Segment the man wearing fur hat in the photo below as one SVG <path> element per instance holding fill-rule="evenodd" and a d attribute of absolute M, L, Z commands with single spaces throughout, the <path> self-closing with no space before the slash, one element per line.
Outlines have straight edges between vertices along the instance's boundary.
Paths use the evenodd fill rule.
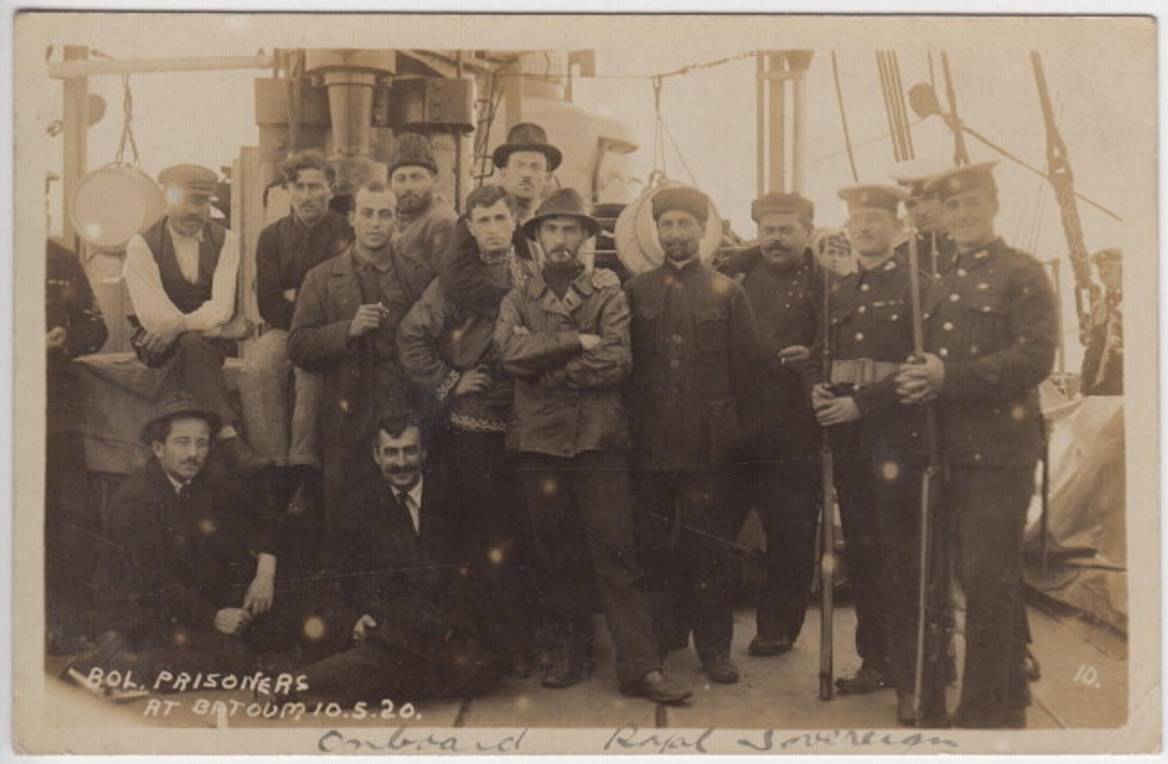
<path fill-rule="evenodd" d="M 139 358 L 148 366 L 163 370 L 158 397 L 181 391 L 189 393 L 218 415 L 221 427 L 214 434 L 230 464 L 241 471 L 251 471 L 267 463 L 241 436 L 236 426 L 236 415 L 229 402 L 221 366 L 233 347 L 229 335 L 234 334 L 239 248 L 235 234 L 210 220 L 210 202 L 218 176 L 212 171 L 199 165 L 183 164 L 165 168 L 159 176 L 167 202 L 166 214 L 145 232 L 131 238 L 127 246 L 124 275 L 134 314 L 132 321 L 136 326 L 130 342 Z"/>
<path fill-rule="evenodd" d="M 588 580 L 593 570 L 615 648 L 618 677 L 623 691 L 665 703 L 679 703 L 691 694 L 690 689 L 663 676 L 645 584 L 633 547 L 633 505 L 626 462 L 630 440 L 620 389 L 632 366 L 627 301 L 614 274 L 588 273 L 579 259 L 580 247 L 600 229 L 596 220 L 587 213 L 579 193 L 567 187 L 547 197 L 524 227 L 524 234 L 537 240 L 547 259 L 542 271 L 505 297 L 494 335 L 506 370 L 515 380 L 515 409 L 507 435 L 508 448 L 517 454 L 517 469 L 533 528 L 534 545 L 542 564 L 542 599 L 552 657 L 542 683 L 550 687 L 567 687 L 584 679 L 591 658 L 592 624 Z"/>
<path fill-rule="evenodd" d="M 699 247 L 709 214 L 709 201 L 704 193 L 689 187 L 665 187 L 653 196 L 652 211 L 666 260 L 659 268 L 635 276 L 625 286 L 632 312 L 633 371 L 630 402 L 634 417 L 639 499 L 644 512 L 641 543 L 652 575 L 659 642 L 663 651 L 689 642 L 677 627 L 669 604 L 670 590 L 689 599 L 691 612 L 676 614 L 693 624 L 695 646 L 708 676 L 717 683 L 736 683 L 739 671 L 729 657 L 733 624 L 728 586 L 730 578 L 728 549 L 732 532 L 725 508 L 728 465 L 739 448 L 754 384 L 758 342 L 750 302 L 743 288 L 701 261 Z"/>
<path fill-rule="evenodd" d="M 752 202 L 752 217 L 757 224 L 758 244 L 745 252 L 742 283 L 755 315 L 764 357 L 761 368 L 763 379 L 750 409 L 763 423 L 743 452 L 747 457 L 735 470 L 733 507 L 740 523 L 752 507 L 757 511 L 766 534 L 766 583 L 757 608 L 757 633 L 748 650 L 752 656 L 776 656 L 791 649 L 803 624 L 815 562 L 815 539 L 820 474 L 818 459 L 819 429 L 807 397 L 805 380 L 822 308 L 823 277 L 809 246 L 813 228 L 814 204 L 796 193 L 771 192 Z"/>
<path fill-rule="evenodd" d="M 417 263 L 419 268 L 428 268 L 436 275 L 441 256 L 446 253 L 458 214 L 448 202 L 436 196 L 438 168 L 428 139 L 421 134 L 404 133 L 398 137 L 397 146 L 389 165 L 389 185 L 398 200 L 398 204 L 391 244 L 396 255 L 408 263 Z"/>

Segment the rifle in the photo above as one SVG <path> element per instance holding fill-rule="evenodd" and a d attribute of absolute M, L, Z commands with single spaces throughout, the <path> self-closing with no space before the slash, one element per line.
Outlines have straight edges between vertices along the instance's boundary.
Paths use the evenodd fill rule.
<path fill-rule="evenodd" d="M 821 619 L 820 642 L 819 699 L 831 701 L 833 694 L 834 524 L 834 461 L 828 427 L 821 429 L 821 525 L 820 590 Z M 824 330 L 824 338 L 822 354 L 822 379 L 825 385 L 830 383 L 831 367 L 830 335 L 830 270 L 823 266 L 823 313 L 821 319 Z"/>
<path fill-rule="evenodd" d="M 927 466 L 922 475 L 920 502 L 919 574 L 917 638 L 915 660 L 914 695 L 916 717 L 921 720 L 927 624 L 929 616 L 929 572 L 932 561 L 933 511 L 934 493 L 942 478 L 942 468 L 939 449 L 937 417 L 932 402 L 925 404 L 925 428 L 924 437 L 928 460 Z M 917 237 L 916 230 L 911 230 L 908 247 L 914 360 L 924 361 L 924 334 Z"/>

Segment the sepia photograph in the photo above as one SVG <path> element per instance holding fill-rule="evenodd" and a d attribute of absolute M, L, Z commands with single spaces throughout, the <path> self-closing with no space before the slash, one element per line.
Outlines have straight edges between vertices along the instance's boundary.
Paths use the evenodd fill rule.
<path fill-rule="evenodd" d="M 1153 16 L 118 12 L 21 9 L 13 16 L 13 261 L 12 746 L 21 754 L 1148 754 L 1162 750 L 1157 18 Z"/>

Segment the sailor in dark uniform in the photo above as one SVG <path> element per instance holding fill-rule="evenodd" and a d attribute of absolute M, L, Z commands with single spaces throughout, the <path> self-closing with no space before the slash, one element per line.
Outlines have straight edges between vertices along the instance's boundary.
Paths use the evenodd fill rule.
<path fill-rule="evenodd" d="M 907 404 L 938 400 L 943 452 L 950 473 L 945 510 L 956 524 L 958 576 L 965 593 L 965 663 L 956 725 L 975 728 L 1024 727 L 1029 695 L 1024 665 L 1026 635 L 1021 574 L 1023 530 L 1034 489 L 1035 466 L 1042 452 L 1043 434 L 1037 386 L 1052 370 L 1057 344 L 1056 300 L 1043 267 L 1034 257 L 1010 247 L 995 233 L 994 220 L 1000 205 L 990 162 L 953 169 L 931 180 L 926 188 L 940 195 L 943 223 L 958 246 L 955 267 L 931 286 L 925 303 L 925 363 L 903 365 L 895 380 L 898 397 Z"/>
<path fill-rule="evenodd" d="M 836 680 L 841 693 L 866 693 L 892 686 L 911 686 L 911 659 L 906 669 L 903 603 L 906 591 L 915 592 L 916 573 L 904 554 L 897 553 L 907 541 L 901 532 L 917 509 L 923 460 L 921 411 L 899 406 L 892 378 L 913 349 L 909 264 L 893 254 L 893 242 L 900 227 L 898 207 L 905 194 L 894 186 L 861 185 L 843 189 L 838 193 L 848 206 L 847 230 L 858 255 L 857 271 L 835 282 L 829 290 L 829 318 L 816 343 L 822 350 L 825 332 L 832 363 L 830 379 L 815 384 L 812 397 L 819 424 L 830 429 L 835 461 L 835 478 L 846 547 L 847 577 L 853 591 L 857 618 L 856 647 L 863 663 L 856 675 Z M 811 370 L 812 379 L 821 375 L 818 368 Z"/>

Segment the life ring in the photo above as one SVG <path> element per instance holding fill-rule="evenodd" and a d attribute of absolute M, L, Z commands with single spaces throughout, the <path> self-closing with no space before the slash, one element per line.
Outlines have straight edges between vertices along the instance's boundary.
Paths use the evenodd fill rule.
<path fill-rule="evenodd" d="M 162 216 L 165 210 L 165 200 L 161 189 L 154 179 L 134 166 L 111 164 L 91 172 L 81 179 L 73 195 L 71 210 L 71 220 L 78 236 L 93 247 L 105 251 L 116 251 L 123 248 L 134 234 L 144 232 Z"/>
<path fill-rule="evenodd" d="M 657 238 L 656 224 L 652 214 L 652 200 L 656 193 L 665 188 L 684 185 L 672 182 L 665 182 L 646 189 L 639 197 L 623 209 L 616 221 L 614 237 L 618 258 L 631 273 L 635 274 L 654 269 L 664 262 L 664 252 Z M 699 256 L 705 262 L 710 263 L 720 247 L 722 236 L 722 221 L 712 200 L 710 200 L 706 229 L 699 246 Z"/>

